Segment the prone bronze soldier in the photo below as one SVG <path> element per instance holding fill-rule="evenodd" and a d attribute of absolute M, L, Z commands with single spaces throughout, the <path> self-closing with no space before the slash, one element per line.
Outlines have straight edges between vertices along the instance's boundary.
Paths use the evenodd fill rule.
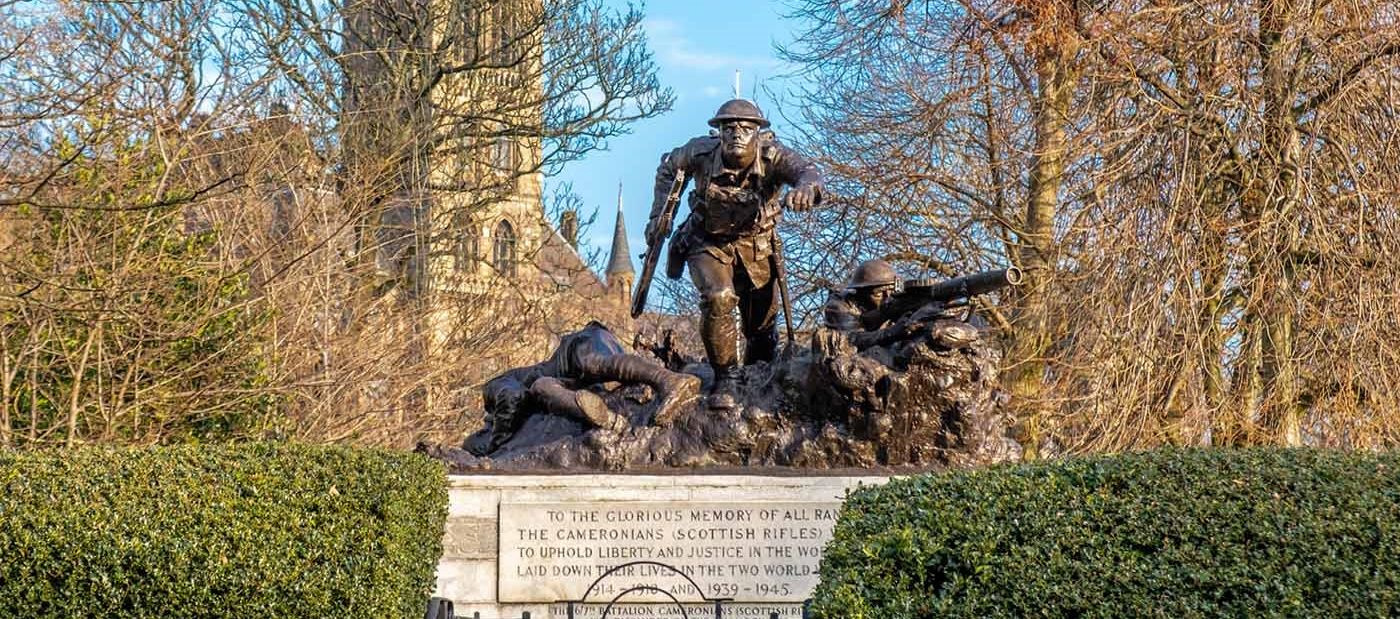
<path fill-rule="evenodd" d="M 786 201 L 788 208 L 806 211 L 820 201 L 824 184 L 817 168 L 797 153 L 779 143 L 766 128 L 770 125 L 756 105 L 748 100 L 736 99 L 723 103 L 708 124 L 718 129 L 718 136 L 697 137 L 662 157 L 655 178 L 655 197 L 647 228 L 647 239 L 663 238 L 672 225 L 665 205 L 679 174 L 695 183 L 689 198 L 690 215 L 672 237 L 667 258 L 667 276 L 677 280 L 686 266 L 700 295 L 701 335 L 715 379 L 710 405 L 716 408 L 735 407 L 740 373 L 733 311 L 738 310 L 741 330 L 746 342 L 744 364 L 773 360 L 777 347 L 776 310 L 778 266 L 774 264 L 775 229 L 783 208 L 779 194 L 783 186 L 793 186 Z"/>
<path fill-rule="evenodd" d="M 564 335 L 550 358 L 538 364 L 512 369 L 494 378 L 482 388 L 486 412 L 485 427 L 467 439 L 465 447 L 472 455 L 485 456 L 498 449 L 516 433 L 529 415 L 539 410 L 583 422 L 595 427 L 616 431 L 627 428 L 631 421 L 609 409 L 605 401 L 586 387 L 608 382 L 650 385 L 655 393 L 654 425 L 669 425 L 682 406 L 698 397 L 700 381 L 696 376 L 670 371 L 653 362 L 627 352 L 613 333 L 598 321 L 592 321 L 581 330 Z"/>

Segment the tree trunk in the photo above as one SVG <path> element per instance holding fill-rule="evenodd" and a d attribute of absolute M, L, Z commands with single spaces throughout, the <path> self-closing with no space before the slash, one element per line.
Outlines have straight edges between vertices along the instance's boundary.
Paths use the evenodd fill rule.
<path fill-rule="evenodd" d="M 0 334 L 0 447 L 9 447 L 11 443 L 12 424 L 10 414 L 12 404 L 15 400 L 13 393 L 13 382 L 18 370 L 20 358 L 18 354 L 12 354 L 9 348 L 9 339 Z"/>
<path fill-rule="evenodd" d="M 72 448 L 75 444 L 79 419 L 81 390 L 84 376 L 93 344 L 100 335 L 102 330 L 102 324 L 99 320 L 97 325 L 92 327 L 83 346 L 81 356 L 77 366 L 73 368 L 73 383 L 70 396 L 65 447 Z"/>
<path fill-rule="evenodd" d="M 1261 330 L 1260 383 L 1263 389 L 1259 420 L 1264 442 L 1301 446 L 1297 372 L 1294 356 L 1294 297 L 1296 290 L 1292 260 L 1298 245 L 1293 225 L 1299 199 L 1298 161 L 1300 150 L 1296 120 L 1293 112 L 1296 87 L 1294 74 L 1298 45 L 1286 37 L 1285 28 L 1292 18 L 1294 2 L 1287 0 L 1261 0 L 1260 45 L 1263 68 L 1264 116 L 1264 139 L 1260 153 L 1263 211 L 1260 215 L 1257 253 L 1267 257 L 1266 267 L 1256 276 L 1255 284 L 1264 287 L 1260 320 L 1255 326 Z"/>
<path fill-rule="evenodd" d="M 1236 408 L 1229 406 L 1224 364 L 1225 336 L 1222 326 L 1222 319 L 1235 303 L 1226 297 L 1230 273 L 1228 240 L 1218 231 L 1223 228 L 1233 201 L 1238 199 L 1239 193 L 1230 189 L 1231 181 L 1224 179 L 1220 169 L 1213 169 L 1207 182 L 1204 221 L 1200 242 L 1201 264 L 1201 287 L 1200 298 L 1204 300 L 1198 314 L 1197 331 L 1197 370 L 1200 374 L 1202 390 L 1201 402 L 1208 417 L 1209 442 L 1214 445 L 1231 445 L 1239 443 L 1243 427 L 1233 414 Z"/>
<path fill-rule="evenodd" d="M 1049 292 L 1054 274 L 1054 222 L 1067 161 L 1067 120 L 1077 77 L 1074 67 L 1074 49 L 1066 40 L 1043 52 L 1036 60 L 1037 84 L 1034 125 L 1036 148 L 1031 161 L 1026 210 L 1020 233 L 1019 264 L 1025 275 L 1014 323 L 1015 332 L 1010 357 L 1010 384 L 1022 430 L 1021 439 L 1026 459 L 1039 458 L 1039 448 L 1045 437 L 1045 424 L 1048 412 L 1043 393 L 1046 378 L 1047 354 L 1052 343 L 1049 310 Z"/>
<path fill-rule="evenodd" d="M 1223 296 L 1227 273 L 1222 264 L 1218 271 L 1207 273 L 1204 293 L 1206 301 L 1201 313 L 1198 367 L 1201 376 L 1203 393 L 1202 398 L 1204 406 L 1209 417 L 1211 444 L 1218 445 L 1234 444 L 1238 439 L 1239 428 L 1237 421 L 1230 416 L 1227 406 L 1223 369 L 1224 336 L 1221 326 L 1221 318 L 1226 310 Z"/>

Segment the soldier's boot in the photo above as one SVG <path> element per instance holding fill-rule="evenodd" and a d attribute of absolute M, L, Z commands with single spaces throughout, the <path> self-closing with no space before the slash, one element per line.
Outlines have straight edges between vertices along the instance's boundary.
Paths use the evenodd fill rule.
<path fill-rule="evenodd" d="M 701 383 L 700 377 L 689 374 L 672 372 L 662 369 L 654 386 L 657 391 L 657 403 L 653 418 L 653 423 L 658 426 L 666 427 L 672 424 L 676 416 L 688 405 L 698 400 Z"/>
<path fill-rule="evenodd" d="M 590 358 L 587 362 L 586 373 L 593 378 L 606 381 L 617 381 L 627 384 L 641 383 L 651 386 L 655 393 L 655 410 L 653 414 L 653 424 L 668 427 L 684 406 L 698 399 L 701 382 L 698 376 L 670 371 L 645 359 L 631 355 L 620 354 L 597 358 Z"/>
<path fill-rule="evenodd" d="M 586 390 L 573 390 L 566 387 L 555 378 L 542 378 L 535 381 L 530 388 L 531 395 L 550 413 L 573 418 L 605 430 L 618 431 L 626 428 L 629 424 L 625 418 L 611 411 L 600 397 Z"/>
<path fill-rule="evenodd" d="M 485 426 L 466 440 L 464 447 L 471 454 L 480 457 L 487 456 L 497 450 L 512 438 L 524 420 L 523 409 L 529 391 L 514 376 L 506 375 L 491 380 L 483 387 L 483 397 L 486 413 Z"/>
<path fill-rule="evenodd" d="M 726 366 L 714 366 L 715 381 L 707 402 L 709 408 L 719 410 L 729 410 L 738 406 L 738 398 L 742 369 L 734 364 Z"/>

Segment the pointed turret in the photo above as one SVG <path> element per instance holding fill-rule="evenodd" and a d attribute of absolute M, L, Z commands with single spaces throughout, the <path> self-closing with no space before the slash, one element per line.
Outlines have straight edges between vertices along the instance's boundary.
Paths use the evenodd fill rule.
<path fill-rule="evenodd" d="M 630 307 L 631 301 L 631 290 L 634 278 L 634 270 L 632 265 L 623 210 L 622 191 L 622 185 L 619 181 L 618 204 L 614 234 L 609 262 L 605 273 L 610 292 L 621 297 L 625 307 Z"/>

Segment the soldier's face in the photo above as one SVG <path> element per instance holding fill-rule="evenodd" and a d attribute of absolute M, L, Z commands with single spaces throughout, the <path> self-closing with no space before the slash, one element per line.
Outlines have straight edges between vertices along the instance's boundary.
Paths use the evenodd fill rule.
<path fill-rule="evenodd" d="M 752 156 L 756 154 L 758 127 L 756 123 L 745 121 L 730 121 L 721 125 L 720 132 L 721 145 L 723 153 L 732 160 L 751 161 Z"/>
<path fill-rule="evenodd" d="M 865 306 L 867 310 L 877 308 L 884 304 L 893 294 L 894 288 L 890 286 L 874 286 L 861 289 L 858 302 Z"/>

